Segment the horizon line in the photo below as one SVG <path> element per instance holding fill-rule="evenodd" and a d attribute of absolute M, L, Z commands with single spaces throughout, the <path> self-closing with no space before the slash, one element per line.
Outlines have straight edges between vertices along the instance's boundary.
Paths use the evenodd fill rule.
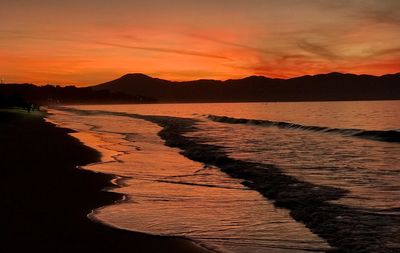
<path fill-rule="evenodd" d="M 268 79 L 279 80 L 289 80 L 304 77 L 312 77 L 322 75 L 336 74 L 349 75 L 362 76 L 381 77 L 389 75 L 400 75 L 400 72 L 381 74 L 383 75 L 363 74 L 359 74 L 347 72 L 333 71 L 331 72 L 323 72 L 315 74 L 307 74 L 284 78 L 275 77 L 271 77 L 263 75 L 255 75 L 257 74 L 252 75 L 244 76 L 240 78 L 216 79 L 208 78 L 203 78 L 187 80 L 172 80 L 161 78 L 148 74 L 137 72 L 127 73 L 113 79 L 96 84 L 92 84 L 81 86 L 74 84 L 60 84 L 54 83 L 40 84 L 36 84 L 32 82 L 4 82 L 4 78 L 2 78 L 3 83 L 2 81 L 1 85 L 29 84 L 37 86 L 45 86 L 49 85 L 58 86 L 73 86 L 82 88 L 86 87 L 90 87 L 98 85 L 117 80 L 125 76 L 130 75 L 140 75 L 155 79 L 177 83 L 201 81 L 205 80 L 212 81 L 218 81 L 223 82 L 231 80 L 241 80 L 252 77 L 260 77 Z"/>

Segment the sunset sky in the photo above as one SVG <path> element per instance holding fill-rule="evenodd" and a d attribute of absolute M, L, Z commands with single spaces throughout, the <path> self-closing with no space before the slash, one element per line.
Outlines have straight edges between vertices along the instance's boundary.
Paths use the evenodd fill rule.
<path fill-rule="evenodd" d="M 190 80 L 203 78 L 224 79 L 256 75 L 285 78 L 307 74 L 327 73 L 333 71 L 379 75 L 400 72 L 400 0 L 281 0 L 277 1 L 259 0 L 148 0 L 144 1 L 124 0 L 71 0 L 67 1 L 51 0 L 0 0 L 0 77 L 6 82 L 31 82 L 39 84 L 72 84 L 81 86 L 95 84 L 114 79 L 124 74 L 140 72 L 153 76 L 173 80 Z"/>

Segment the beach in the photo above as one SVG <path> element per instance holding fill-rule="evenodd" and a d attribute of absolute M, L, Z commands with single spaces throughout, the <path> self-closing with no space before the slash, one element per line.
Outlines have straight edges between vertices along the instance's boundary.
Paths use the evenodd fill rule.
<path fill-rule="evenodd" d="M 21 252 L 25 251 L 60 252 L 186 252 L 210 252 L 198 246 L 191 241 L 182 238 L 154 236 L 110 227 L 100 223 L 94 222 L 86 217 L 93 210 L 102 206 L 111 204 L 122 199 L 123 195 L 102 190 L 106 187 L 115 187 L 111 182 L 114 176 L 79 169 L 79 166 L 100 161 L 100 154 L 96 151 L 83 145 L 76 139 L 69 135 L 71 130 L 56 127 L 43 119 L 44 113 L 36 112 L 30 113 L 20 110 L 5 110 L 0 112 L 0 145 L 2 177 L 0 188 L 3 196 L 1 205 L 3 210 L 3 218 L 1 222 L 3 237 L 0 248 L 2 252 Z"/>
<path fill-rule="evenodd" d="M 188 236 L 208 245 L 215 245 L 238 253 L 259 252 L 294 252 L 303 250 L 325 252 L 398 252 L 399 232 L 398 199 L 398 152 L 397 135 L 398 123 L 387 119 L 396 119 L 397 102 L 349 102 L 250 104 L 211 104 L 117 105 L 75 106 L 56 109 L 50 119 L 77 131 L 83 135 L 92 135 L 101 140 L 101 146 L 95 138 L 88 143 L 121 153 L 115 161 L 92 166 L 90 170 L 109 172 L 129 178 L 118 192 L 124 192 L 130 199 L 122 204 L 103 209 L 97 217 L 115 225 L 136 231 Z M 263 199 L 246 194 L 250 191 L 259 193 Z M 353 107 L 352 112 L 332 109 Z M 235 179 L 247 187 L 241 188 L 231 179 Z M 202 213 L 212 213 L 212 223 L 208 217 Z M 336 113 L 341 122 L 331 119 Z M 305 227 L 296 227 L 294 221 Z M 227 174 L 217 174 L 217 170 Z M 221 117 L 209 115 L 227 115 Z M 182 155 L 188 159 L 182 161 Z"/>
<path fill-rule="evenodd" d="M 398 172 L 398 122 L 386 119 L 396 119 L 398 102 L 368 102 L 369 110 L 364 112 L 367 102 L 218 104 L 106 105 L 50 107 L 47 113 L 17 110 L 0 111 L 0 139 L 4 180 L 1 185 L 5 215 L 1 225 L 6 230 L 2 252 L 22 252 L 34 249 L 46 252 L 210 252 L 262 253 L 349 252 L 398 252 L 399 245 Z M 352 119 L 351 114 L 361 114 L 356 123 L 352 120 L 333 123 L 331 116 L 338 112 L 331 108 L 344 108 L 353 107 L 355 112 L 340 112 L 340 119 Z M 320 110 L 314 117 L 308 116 L 316 107 Z"/>

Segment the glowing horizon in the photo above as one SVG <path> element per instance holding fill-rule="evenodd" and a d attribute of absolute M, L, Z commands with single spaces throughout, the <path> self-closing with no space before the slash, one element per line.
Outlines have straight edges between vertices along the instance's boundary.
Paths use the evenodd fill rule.
<path fill-rule="evenodd" d="M 3 0 L 0 7 L 0 77 L 7 82 L 29 82 L 39 84 L 79 85 L 84 86 L 108 81 L 128 73 L 143 73 L 150 76 L 171 80 L 218 79 L 240 78 L 253 75 L 283 78 L 331 72 L 379 75 L 400 72 L 400 1 L 392 0 L 347 1 L 341 0 L 336 1 L 322 0 L 308 1 L 304 0 L 264 1 L 259 0 L 241 1 L 237 0 L 203 1 L 199 3 L 189 0 L 162 1 L 157 0 L 135 3 L 128 1 L 55 1 L 47 0 L 19 1 Z"/>

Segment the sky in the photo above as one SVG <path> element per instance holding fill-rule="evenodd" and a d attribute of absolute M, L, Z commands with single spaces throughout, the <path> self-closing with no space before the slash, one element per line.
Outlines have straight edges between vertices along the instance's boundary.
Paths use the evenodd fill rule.
<path fill-rule="evenodd" d="M 252 75 L 260 75 L 279 78 L 287 78 L 309 74 L 333 72 L 380 75 L 400 72 L 400 0 L 281 0 L 148 0 L 144 1 L 126 0 L 71 0 L 67 1 L 51 0 L 0 0 L 0 77 L 6 82 L 27 82 L 39 84 L 51 84 L 87 86 L 115 79 L 127 73 L 143 73 L 151 76 L 172 80 L 221 79 L 240 78 Z"/>

